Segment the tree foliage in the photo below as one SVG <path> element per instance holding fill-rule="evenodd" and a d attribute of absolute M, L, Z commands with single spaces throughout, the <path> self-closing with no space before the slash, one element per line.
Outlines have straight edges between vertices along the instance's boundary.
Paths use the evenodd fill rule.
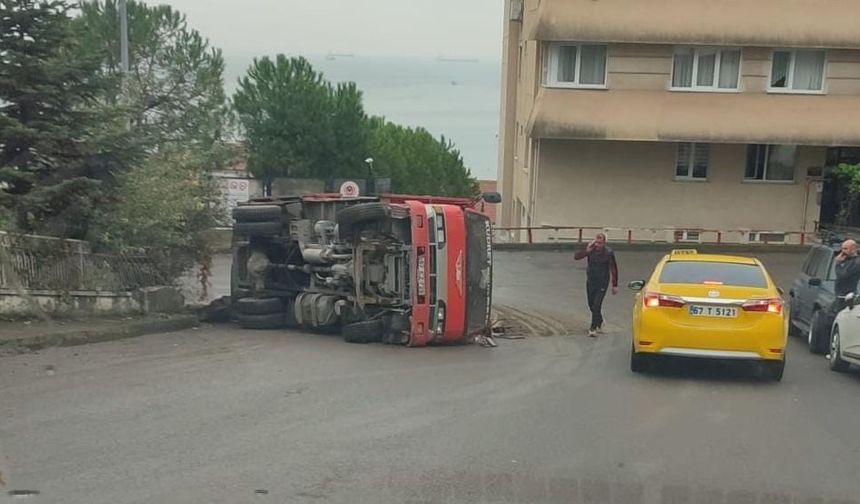
<path fill-rule="evenodd" d="M 117 0 L 98 0 L 82 2 L 80 15 L 75 20 L 81 39 L 80 50 L 96 56 L 101 64 L 100 71 L 111 78 L 112 85 L 99 97 L 106 103 L 122 107 L 127 111 L 129 123 L 135 138 L 149 150 L 180 147 L 195 152 L 208 167 L 217 167 L 224 161 L 223 140 L 226 128 L 227 102 L 223 85 L 224 60 L 221 51 L 210 47 L 207 39 L 188 25 L 185 15 L 165 5 L 151 6 L 132 0 L 127 3 L 129 47 L 129 74 L 121 80 L 120 32 Z"/>
<path fill-rule="evenodd" d="M 14 214 L 19 229 L 80 238 L 86 234 L 88 220 L 102 196 L 101 185 L 116 166 L 118 153 L 123 151 L 127 137 L 122 130 L 117 115 L 108 109 L 99 106 L 95 99 L 108 85 L 108 80 L 97 74 L 98 61 L 78 48 L 78 36 L 68 15 L 71 5 L 64 0 L 0 0 L 0 206 Z"/>
<path fill-rule="evenodd" d="M 390 177 L 392 181 L 392 189 L 396 192 L 453 196 L 473 196 L 477 191 L 476 182 L 464 164 L 461 156 L 452 143 L 443 137 L 439 141 L 423 128 L 409 128 L 388 122 L 381 118 L 375 117 L 370 121 L 369 150 L 373 154 L 375 175 L 382 177 Z"/>
<path fill-rule="evenodd" d="M 393 189 L 400 192 L 445 195 L 472 195 L 475 183 L 454 145 L 444 138 L 436 140 L 427 130 L 401 127 L 379 118 L 368 118 L 364 110 L 362 95 L 354 83 L 332 85 L 303 58 L 289 58 L 279 54 L 274 60 L 266 57 L 254 61 L 233 97 L 233 104 L 244 134 L 249 153 L 248 168 L 256 177 L 269 180 L 274 177 L 349 178 L 367 176 L 365 158 L 373 157 L 376 177 L 391 177 Z"/>
<path fill-rule="evenodd" d="M 101 213 L 94 226 L 93 238 L 100 247 L 121 251 L 148 249 L 165 259 L 163 266 L 175 275 L 180 273 L 198 259 L 203 245 L 199 238 L 199 232 L 219 226 L 223 212 L 214 182 L 196 156 L 186 149 L 162 149 L 159 153 L 149 156 L 141 166 L 119 177 L 115 204 L 110 207 L 110 211 Z"/>
<path fill-rule="evenodd" d="M 336 155 L 352 157 L 351 153 L 339 152 L 335 132 L 336 116 L 341 115 L 336 110 L 336 104 L 340 101 L 349 106 L 349 98 L 343 91 L 338 95 L 306 59 L 279 55 L 273 60 L 267 57 L 254 60 L 246 76 L 239 80 L 239 87 L 232 100 L 249 148 L 248 169 L 257 177 L 267 179 L 273 177 L 328 177 L 334 173 Z"/>

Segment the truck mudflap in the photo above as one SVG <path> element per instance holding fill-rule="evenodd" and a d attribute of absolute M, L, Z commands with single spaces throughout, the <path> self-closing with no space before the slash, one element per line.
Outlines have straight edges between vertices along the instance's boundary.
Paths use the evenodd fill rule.
<path fill-rule="evenodd" d="M 414 278 L 412 293 L 411 331 L 408 346 L 413 347 L 424 347 L 432 340 L 432 329 L 429 324 L 430 320 L 430 256 L 427 212 L 424 204 L 416 201 L 407 201 L 411 216 L 412 232 L 412 242 L 414 253 L 411 261 Z"/>

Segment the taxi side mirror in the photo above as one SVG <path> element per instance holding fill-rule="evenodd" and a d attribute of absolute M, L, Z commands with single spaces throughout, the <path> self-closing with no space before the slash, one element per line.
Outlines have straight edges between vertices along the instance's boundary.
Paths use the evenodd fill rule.
<path fill-rule="evenodd" d="M 855 293 L 850 293 L 845 296 L 845 302 L 849 310 L 853 310 L 857 303 L 858 298 L 857 297 Z"/>
<path fill-rule="evenodd" d="M 633 291 L 637 292 L 643 290 L 646 282 L 643 280 L 635 280 L 637 281 L 632 281 L 628 283 L 628 288 Z"/>

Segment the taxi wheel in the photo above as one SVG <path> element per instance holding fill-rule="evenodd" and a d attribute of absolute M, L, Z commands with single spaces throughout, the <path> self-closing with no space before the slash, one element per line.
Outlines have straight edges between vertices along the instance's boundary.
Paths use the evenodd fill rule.
<path fill-rule="evenodd" d="M 651 367 L 651 360 L 650 356 L 635 352 L 635 349 L 631 349 L 631 354 L 630 367 L 632 372 L 637 373 L 643 373 L 649 371 Z"/>
<path fill-rule="evenodd" d="M 763 377 L 767 379 L 778 382 L 782 380 L 784 372 L 785 362 L 784 360 L 780 361 L 766 361 L 761 363 Z"/>

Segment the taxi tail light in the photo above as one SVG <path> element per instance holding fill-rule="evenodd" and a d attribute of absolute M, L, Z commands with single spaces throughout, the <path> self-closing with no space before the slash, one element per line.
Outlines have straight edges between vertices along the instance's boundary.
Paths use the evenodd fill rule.
<path fill-rule="evenodd" d="M 747 312 L 763 312 L 777 314 L 781 314 L 783 309 L 783 303 L 781 299 L 763 299 L 759 300 L 754 300 L 746 302 L 742 306 L 743 310 Z"/>
<path fill-rule="evenodd" d="M 686 303 L 680 298 L 674 296 L 670 296 L 657 293 L 650 292 L 645 294 L 644 304 L 646 308 L 666 307 L 673 308 L 682 308 Z"/>

